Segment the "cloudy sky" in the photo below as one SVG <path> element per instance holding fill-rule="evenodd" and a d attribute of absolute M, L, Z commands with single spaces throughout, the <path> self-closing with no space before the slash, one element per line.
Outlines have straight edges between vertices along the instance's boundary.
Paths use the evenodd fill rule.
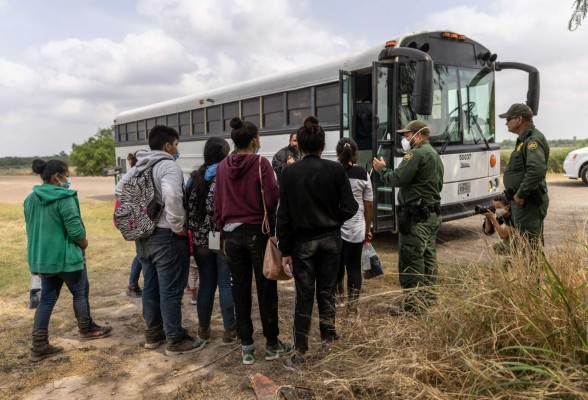
<path fill-rule="evenodd" d="M 588 138 L 588 53 L 586 49 L 588 21 L 575 32 L 566 31 L 574 1 L 570 0 L 400 1 L 382 0 L 347 2 L 332 0 L 264 0 L 53 0 L 46 2 L 27 0 L 0 0 L 0 133 L 2 140 L 0 156 L 50 155 L 62 151 L 71 152 L 71 143 L 80 143 L 95 133 L 99 127 L 108 127 L 120 111 L 271 73 L 312 64 L 370 47 L 406 32 L 421 30 L 447 29 L 464 34 L 480 42 L 498 55 L 498 61 L 516 61 L 536 66 L 541 72 L 541 102 L 536 124 L 550 138 Z M 527 75 L 516 71 L 497 72 L 497 111 L 502 112 L 513 102 L 525 102 Z M 500 122 L 497 126 L 498 141 L 512 137 Z"/>

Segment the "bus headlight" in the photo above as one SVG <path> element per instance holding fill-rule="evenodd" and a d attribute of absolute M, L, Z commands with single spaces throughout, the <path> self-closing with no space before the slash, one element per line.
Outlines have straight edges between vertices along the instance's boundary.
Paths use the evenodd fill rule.
<path fill-rule="evenodd" d="M 493 186 L 492 181 L 489 181 L 487 185 L 488 192 L 491 192 L 493 188 Z"/>

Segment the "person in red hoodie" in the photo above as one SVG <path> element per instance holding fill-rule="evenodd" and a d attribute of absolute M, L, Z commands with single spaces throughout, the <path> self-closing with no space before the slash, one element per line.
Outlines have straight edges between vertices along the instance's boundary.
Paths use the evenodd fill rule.
<path fill-rule="evenodd" d="M 261 232 L 265 213 L 262 198 L 260 177 L 263 181 L 264 197 L 271 229 L 275 230 L 275 218 L 279 197 L 279 190 L 273 170 L 269 161 L 257 154 L 260 147 L 260 140 L 257 127 L 252 123 L 235 117 L 229 122 L 232 129 L 231 135 L 236 151 L 218 164 L 214 200 L 215 223 L 224 238 L 224 249 L 229 261 L 229 265 L 233 281 L 233 296 L 235 305 L 237 334 L 241 341 L 241 346 L 243 363 L 249 365 L 255 363 L 253 332 L 253 326 L 251 318 L 252 297 L 252 276 L 254 272 L 263 333 L 266 339 L 265 360 L 274 360 L 292 351 L 291 346 L 279 340 L 277 282 L 263 277 L 263 262 L 268 235 Z"/>

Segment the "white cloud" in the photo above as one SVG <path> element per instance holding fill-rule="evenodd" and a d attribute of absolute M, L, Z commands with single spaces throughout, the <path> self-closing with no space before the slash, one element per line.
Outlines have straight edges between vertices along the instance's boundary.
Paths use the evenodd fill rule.
<path fill-rule="evenodd" d="M 277 0 L 270 2 L 249 0 L 137 0 L 136 10 L 141 20 L 133 20 L 128 31 L 118 37 L 85 37 L 54 38 L 23 50 L 20 54 L 0 54 L 0 134 L 18 131 L 19 135 L 4 146 L 0 156 L 55 153 L 61 150 L 69 151 L 72 143 L 79 143 L 95 133 L 97 128 L 108 126 L 119 111 L 292 68 L 314 65 L 328 59 L 375 44 L 370 37 L 370 21 L 349 19 L 346 24 L 365 24 L 365 32 L 359 34 L 344 30 L 330 31 L 327 24 L 315 17 L 318 4 L 309 0 Z M 499 61 L 518 61 L 536 66 L 541 72 L 541 103 L 537 124 L 550 137 L 588 136 L 575 130 L 586 125 L 588 117 L 583 108 L 588 101 L 588 81 L 585 76 L 588 66 L 588 54 L 584 51 L 588 27 L 582 26 L 574 33 L 566 31 L 572 7 L 548 0 L 495 0 L 482 11 L 472 6 L 455 7 L 420 17 L 410 29 L 453 29 L 477 40 L 498 54 Z M 524 101 L 526 93 L 526 76 L 520 71 L 497 72 L 497 111 L 504 111 L 510 103 Z M 402 10 L 390 6 L 390 36 L 401 34 L 394 26 L 405 26 Z M 499 139 L 510 137 L 498 120 Z M 6 0 L 0 0 L 0 11 L 8 9 Z M 334 19 L 339 17 L 338 9 L 326 14 Z M 389 12 L 382 3 L 380 13 Z"/>
<path fill-rule="evenodd" d="M 32 68 L 0 58 L 0 86 L 9 89 L 16 89 L 28 91 L 38 82 L 38 76 Z"/>

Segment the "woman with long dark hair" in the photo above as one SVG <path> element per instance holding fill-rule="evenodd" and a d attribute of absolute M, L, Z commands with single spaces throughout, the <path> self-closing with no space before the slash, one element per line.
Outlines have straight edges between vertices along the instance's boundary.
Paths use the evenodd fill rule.
<path fill-rule="evenodd" d="M 272 232 L 275 225 L 275 214 L 278 202 L 278 187 L 274 173 L 268 160 L 256 154 L 261 145 L 257 127 L 251 122 L 233 118 L 229 124 L 232 128 L 231 137 L 236 149 L 235 153 L 228 156 L 218 165 L 214 201 L 215 220 L 218 229 L 222 231 L 225 238 L 225 251 L 228 258 L 233 282 L 233 295 L 236 309 L 237 333 L 241 341 L 242 359 L 244 364 L 249 365 L 255 363 L 253 333 L 253 327 L 251 316 L 252 274 L 255 278 L 259 308 L 266 343 L 265 360 L 273 360 L 291 351 L 291 346 L 279 341 L 277 282 L 263 277 L 263 262 L 268 235 L 261 231 L 265 215 L 263 203 L 267 206 L 267 214 Z M 262 200 L 262 184 L 265 197 Z"/>
<path fill-rule="evenodd" d="M 34 317 L 31 349 L 29 359 L 35 362 L 55 355 L 63 351 L 63 347 L 50 345 L 48 341 L 48 328 L 51 315 L 64 282 L 73 296 L 73 307 L 79 330 L 82 339 L 94 339 L 104 337 L 110 334 L 112 328 L 108 326 L 102 327 L 95 324 L 90 315 L 89 297 L 89 285 L 85 263 L 84 252 L 88 245 L 85 229 L 81 219 L 79 204 L 76 191 L 69 189 L 71 183 L 67 164 L 59 160 L 44 161 L 36 158 L 32 165 L 33 172 L 41 176 L 44 184 L 33 186 L 33 192 L 24 200 L 24 211 L 27 235 L 27 259 L 31 273 L 41 275 L 42 295 Z"/>
<path fill-rule="evenodd" d="M 229 154 L 230 148 L 226 140 L 218 137 L 211 137 L 204 145 L 204 163 L 191 174 L 191 185 L 188 195 L 188 226 L 191 232 L 194 250 L 194 258 L 198 267 L 200 283 L 197 298 L 197 311 L 199 323 L 198 333 L 201 340 L 210 341 L 210 324 L 216 290 L 218 285 L 220 307 L 224 326 L 223 343 L 233 343 L 236 339 L 236 329 L 235 312 L 231 284 L 231 274 L 227 258 L 220 249 L 220 236 L 214 220 L 214 203 L 215 183 L 218 164 Z"/>
<path fill-rule="evenodd" d="M 278 246 L 283 256 L 282 265 L 289 264 L 293 266 L 296 294 L 294 322 L 294 342 L 295 354 L 283 364 L 290 369 L 306 361 L 304 356 L 308 349 L 308 343 L 314 299 L 316 294 L 319 315 L 320 341 L 327 342 L 339 339 L 335 327 L 335 293 L 340 259 L 341 241 L 341 227 L 344 222 L 356 214 L 358 207 L 351 190 L 349 181 L 342 166 L 338 163 L 320 158 L 325 146 L 325 133 L 315 117 L 309 116 L 297 132 L 298 146 L 303 159 L 284 168 L 281 175 L 280 198 L 277 227 Z"/>
<path fill-rule="evenodd" d="M 357 310 L 357 304 L 362 285 L 361 256 L 364 240 L 372 240 L 371 227 L 373 208 L 373 196 L 370 178 L 364 168 L 356 164 L 356 159 L 358 147 L 354 140 L 349 138 L 341 138 L 336 147 L 336 152 L 339 163 L 344 167 L 351 186 L 352 191 L 359 208 L 355 215 L 344 223 L 341 229 L 342 247 L 338 278 L 338 294 L 344 298 L 344 282 L 345 272 L 347 272 L 347 308 L 352 311 Z"/>

